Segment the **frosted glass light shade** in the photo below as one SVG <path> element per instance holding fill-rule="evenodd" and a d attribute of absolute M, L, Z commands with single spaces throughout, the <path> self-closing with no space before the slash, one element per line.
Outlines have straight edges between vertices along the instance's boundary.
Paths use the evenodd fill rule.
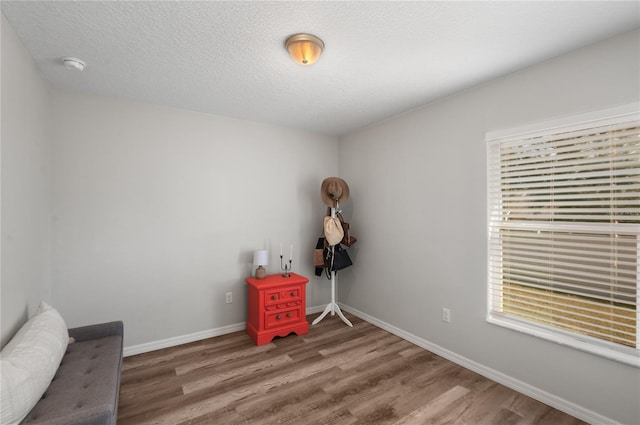
<path fill-rule="evenodd" d="M 297 34 L 288 38 L 284 44 L 293 60 L 302 65 L 310 65 L 316 62 L 324 48 L 324 42 L 316 36 L 309 34 Z"/>
<path fill-rule="evenodd" d="M 255 252 L 254 250 L 253 263 L 255 265 L 261 265 L 263 266 L 268 264 L 268 251 L 266 250 L 256 250 Z"/>

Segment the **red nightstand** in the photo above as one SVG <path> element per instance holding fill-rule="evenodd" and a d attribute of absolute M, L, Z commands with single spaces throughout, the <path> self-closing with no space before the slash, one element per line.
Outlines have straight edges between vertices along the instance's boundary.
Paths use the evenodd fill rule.
<path fill-rule="evenodd" d="M 306 283 L 310 280 L 292 272 L 290 277 L 284 277 L 280 275 L 268 275 L 265 279 L 247 278 L 248 288 L 248 319 L 246 325 L 246 331 L 258 345 L 268 344 L 275 336 L 283 337 L 293 332 L 299 335 L 308 333 L 309 324 L 306 320 Z"/>

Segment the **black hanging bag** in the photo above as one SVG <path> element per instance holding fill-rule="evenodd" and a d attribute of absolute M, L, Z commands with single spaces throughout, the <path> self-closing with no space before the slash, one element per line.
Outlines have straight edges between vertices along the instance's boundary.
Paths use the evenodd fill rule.
<path fill-rule="evenodd" d="M 347 251 L 339 244 L 334 246 L 328 247 L 325 248 L 325 268 L 329 271 L 336 271 L 341 270 L 352 265 L 353 264 Z"/>

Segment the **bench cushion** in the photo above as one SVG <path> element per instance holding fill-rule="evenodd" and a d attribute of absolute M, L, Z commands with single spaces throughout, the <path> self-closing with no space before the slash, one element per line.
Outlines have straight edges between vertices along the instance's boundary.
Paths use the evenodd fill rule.
<path fill-rule="evenodd" d="M 77 424 L 89 425 L 108 424 L 115 424 L 116 422 L 119 383 L 122 358 L 122 334 L 105 336 L 100 338 L 70 344 L 53 380 L 41 399 L 35 407 L 21 423 L 33 425 L 43 423 L 50 425 Z"/>

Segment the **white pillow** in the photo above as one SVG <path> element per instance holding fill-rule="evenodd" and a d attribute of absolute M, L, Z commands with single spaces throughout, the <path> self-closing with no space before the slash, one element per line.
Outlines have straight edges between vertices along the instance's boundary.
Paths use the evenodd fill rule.
<path fill-rule="evenodd" d="M 27 321 L 0 353 L 0 404 L 2 408 L 0 412 L 0 425 L 17 424 L 24 418 L 40 399 L 49 385 L 57 370 L 66 350 L 69 339 L 67 327 L 63 319 L 57 311 L 43 301 L 33 317 Z"/>

